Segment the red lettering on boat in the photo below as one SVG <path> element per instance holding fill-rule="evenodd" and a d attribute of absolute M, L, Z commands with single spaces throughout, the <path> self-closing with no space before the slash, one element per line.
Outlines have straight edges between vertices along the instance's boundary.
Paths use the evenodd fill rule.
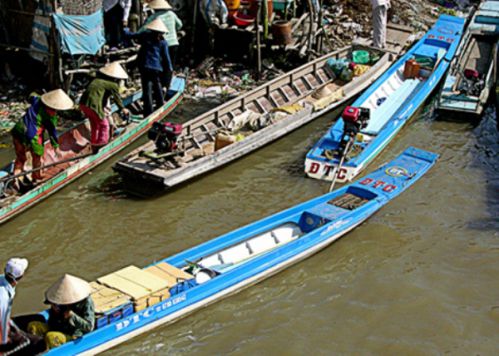
<path fill-rule="evenodd" d="M 346 177 L 347 170 L 345 168 L 341 168 L 338 173 L 337 176 L 338 179 L 345 179 Z"/>
<path fill-rule="evenodd" d="M 360 184 L 367 185 L 373 182 L 373 179 L 371 178 L 365 178 L 364 180 L 360 181 Z"/>
<path fill-rule="evenodd" d="M 397 190 L 397 186 L 390 184 L 385 187 L 383 189 L 384 192 L 391 192 L 395 190 L 396 188 Z"/>
<path fill-rule="evenodd" d="M 314 174 L 317 173 L 320 167 L 319 163 L 313 162 L 310 167 L 310 173 Z"/>

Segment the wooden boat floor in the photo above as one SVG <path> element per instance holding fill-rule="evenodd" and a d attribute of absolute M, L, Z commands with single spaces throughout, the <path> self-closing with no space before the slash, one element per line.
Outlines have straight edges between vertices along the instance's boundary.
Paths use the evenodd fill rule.
<path fill-rule="evenodd" d="M 369 200 L 350 193 L 345 194 L 328 201 L 328 203 L 337 207 L 349 210 L 353 210 L 367 203 Z"/>
<path fill-rule="evenodd" d="M 495 39 L 482 36 L 473 36 L 470 43 L 467 48 L 459 65 L 459 69 L 462 75 L 465 69 L 474 69 L 482 75 L 487 74 L 493 59 L 492 53 L 495 45 Z M 461 74 L 456 82 L 455 88 L 458 88 L 463 79 Z"/>

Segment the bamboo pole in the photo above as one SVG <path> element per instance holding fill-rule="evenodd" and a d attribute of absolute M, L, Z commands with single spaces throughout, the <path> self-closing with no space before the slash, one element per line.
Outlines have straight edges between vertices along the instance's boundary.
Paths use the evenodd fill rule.
<path fill-rule="evenodd" d="M 256 18 L 256 35 L 257 55 L 257 78 L 260 79 L 260 76 L 262 71 L 261 50 L 260 28 L 260 22 L 261 12 L 262 0 L 258 0 L 258 8 Z"/>

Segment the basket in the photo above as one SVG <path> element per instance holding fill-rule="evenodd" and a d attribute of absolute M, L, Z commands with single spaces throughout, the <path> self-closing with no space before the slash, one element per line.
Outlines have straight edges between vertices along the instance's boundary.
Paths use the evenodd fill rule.
<path fill-rule="evenodd" d="M 98 11 L 102 9 L 102 0 L 90 0 L 86 1 L 76 0 L 60 0 L 60 4 L 63 10 L 63 13 L 67 15 L 84 15 L 84 16 L 93 14 Z"/>
<path fill-rule="evenodd" d="M 254 23 L 255 19 L 256 18 L 251 15 L 248 15 L 241 13 L 238 12 L 234 14 L 234 22 L 237 26 L 242 27 L 246 27 Z"/>

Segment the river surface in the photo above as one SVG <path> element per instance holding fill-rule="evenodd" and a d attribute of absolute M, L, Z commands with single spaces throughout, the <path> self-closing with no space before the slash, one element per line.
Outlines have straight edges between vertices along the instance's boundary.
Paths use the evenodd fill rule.
<path fill-rule="evenodd" d="M 499 142 L 495 116 L 490 109 L 478 125 L 449 117 L 436 119 L 427 105 L 368 169 L 373 169 L 394 157 L 411 145 L 437 152 L 442 156 L 437 165 L 417 183 L 358 228 L 316 255 L 249 289 L 199 311 L 174 324 L 155 329 L 111 350 L 107 354 L 238 355 L 368 354 L 399 355 L 497 355 L 499 344 Z M 24 256 L 30 259 L 30 267 L 17 290 L 13 313 L 26 313 L 42 309 L 43 291 L 64 273 L 71 273 L 90 281 L 130 264 L 142 266 L 324 193 L 328 190 L 328 183 L 303 178 L 303 163 L 306 152 L 331 124 L 338 112 L 323 117 L 280 140 L 224 168 L 193 181 L 155 199 L 142 200 L 126 197 L 111 169 L 112 160 L 0 228 L 0 264 L 12 256 Z"/>

